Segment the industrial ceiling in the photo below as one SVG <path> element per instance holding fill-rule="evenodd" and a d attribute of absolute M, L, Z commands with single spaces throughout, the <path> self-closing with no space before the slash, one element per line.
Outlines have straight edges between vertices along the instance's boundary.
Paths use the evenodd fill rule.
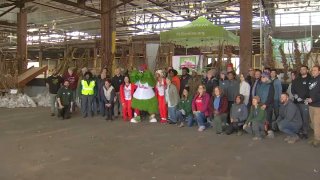
<path fill-rule="evenodd" d="M 240 6 L 238 0 L 117 0 L 114 7 L 116 10 L 116 25 L 117 37 L 119 40 L 138 35 L 154 34 L 166 30 L 186 24 L 200 16 L 204 16 L 214 23 L 235 31 L 239 30 L 240 16 Z M 28 32 L 30 36 L 38 33 L 43 35 L 47 35 L 51 33 L 58 37 L 62 34 L 67 35 L 68 32 L 70 40 L 74 35 L 83 40 L 88 39 L 100 38 L 100 24 L 101 14 L 106 12 L 101 12 L 101 0 L 0 0 L 0 43 L 12 43 L 17 32 L 17 14 L 20 10 L 21 1 L 27 4 L 23 7 L 28 13 Z M 294 12 L 294 9 L 301 10 L 301 8 L 319 8 L 319 1 L 293 0 L 255 0 L 253 8 L 253 28 L 259 29 L 261 20 L 264 26 L 268 26 L 272 27 L 274 20 L 271 15 L 275 13 L 275 10 L 284 10 L 289 9 Z"/>

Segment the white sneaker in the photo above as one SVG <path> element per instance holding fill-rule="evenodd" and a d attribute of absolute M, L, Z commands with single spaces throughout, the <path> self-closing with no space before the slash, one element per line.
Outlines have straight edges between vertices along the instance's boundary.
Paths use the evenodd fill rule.
<path fill-rule="evenodd" d="M 290 136 L 288 136 L 283 140 L 286 142 L 290 140 Z"/>
<path fill-rule="evenodd" d="M 259 137 L 253 137 L 252 140 L 257 141 L 259 141 L 263 138 Z"/>
<path fill-rule="evenodd" d="M 274 133 L 271 129 L 270 131 L 269 129 L 267 137 L 271 139 L 272 139 L 276 136 L 274 136 Z"/>
<path fill-rule="evenodd" d="M 139 122 L 135 119 L 133 118 L 129 121 L 132 123 L 137 123 Z"/>
<path fill-rule="evenodd" d="M 156 123 L 158 121 L 154 118 L 152 118 L 152 120 L 151 118 L 149 122 L 152 123 Z"/>
<path fill-rule="evenodd" d="M 205 129 L 205 127 L 203 126 L 199 127 L 198 130 L 199 132 L 203 132 Z"/>

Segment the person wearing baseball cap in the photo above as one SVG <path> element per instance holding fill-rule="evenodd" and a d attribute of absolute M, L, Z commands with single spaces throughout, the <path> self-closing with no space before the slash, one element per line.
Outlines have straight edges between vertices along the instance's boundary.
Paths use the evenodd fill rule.
<path fill-rule="evenodd" d="M 271 128 L 271 125 L 273 121 L 272 117 L 273 113 L 274 95 L 274 87 L 272 82 L 270 79 L 270 73 L 266 72 L 263 72 L 261 76 L 261 84 L 258 85 L 256 95 L 260 97 L 262 106 L 261 107 L 266 110 L 266 117 L 268 125 L 268 136 L 269 138 L 273 138 L 274 136 L 274 134 Z"/>

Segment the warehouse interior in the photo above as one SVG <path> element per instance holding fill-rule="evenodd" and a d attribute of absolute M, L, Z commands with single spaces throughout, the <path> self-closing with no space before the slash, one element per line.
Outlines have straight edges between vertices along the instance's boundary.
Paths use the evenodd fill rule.
<path fill-rule="evenodd" d="M 3 160 L 0 166 L 0 180 L 21 179 L 27 180 L 74 179 L 202 179 L 222 179 L 226 180 L 247 179 L 320 179 L 319 149 L 311 149 L 303 142 L 290 146 L 283 144 L 281 138 L 274 140 L 267 140 L 263 143 L 240 139 L 236 136 L 225 137 L 217 136 L 209 131 L 201 134 L 185 129 L 181 130 L 174 127 L 154 126 L 145 122 L 135 125 L 118 122 L 107 123 L 97 117 L 87 121 L 78 116 L 66 122 L 57 121 L 54 117 L 48 117 L 48 96 L 44 80 L 56 69 L 61 75 L 73 66 L 80 75 L 82 68 L 86 67 L 98 75 L 106 67 L 108 77 L 112 77 L 115 69 L 119 67 L 125 73 L 145 64 L 153 71 L 173 66 L 174 56 L 196 55 L 201 57 L 201 66 L 198 70 L 199 74 L 207 67 L 213 67 L 214 62 L 220 65 L 233 62 L 238 72 L 247 72 L 250 67 L 257 68 L 269 67 L 279 69 L 284 75 L 284 83 L 289 85 L 288 73 L 303 63 L 309 66 L 320 65 L 320 0 L 314 0 L 0 0 L 0 151 Z M 224 43 L 214 46 L 186 47 L 168 42 L 162 42 L 160 34 L 176 28 L 184 27 L 199 18 L 205 18 L 213 24 L 221 27 L 239 37 L 239 46 L 232 46 Z M 279 49 L 273 43 L 278 40 L 290 40 L 290 44 L 277 55 L 274 51 Z"/>

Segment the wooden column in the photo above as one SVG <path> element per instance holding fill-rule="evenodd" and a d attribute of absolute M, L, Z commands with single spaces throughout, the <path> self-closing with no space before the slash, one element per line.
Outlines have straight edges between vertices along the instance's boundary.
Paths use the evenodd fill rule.
<path fill-rule="evenodd" d="M 39 67 L 42 67 L 43 65 L 43 50 L 42 46 L 40 46 L 39 53 Z"/>
<path fill-rule="evenodd" d="M 240 71 L 244 73 L 248 72 L 248 68 L 252 66 L 252 15 L 252 0 L 240 0 Z"/>
<path fill-rule="evenodd" d="M 22 6 L 19 13 L 18 11 L 17 16 L 17 52 L 18 66 L 18 70 L 19 74 L 23 73 L 27 68 L 27 14 L 25 10 L 24 10 Z"/>
<path fill-rule="evenodd" d="M 112 34 L 114 30 L 115 32 L 115 17 L 116 9 L 110 9 L 116 4 L 116 0 L 111 0 L 105 1 L 107 0 L 101 0 L 101 10 L 102 12 L 106 12 L 108 13 L 103 13 L 101 17 L 101 64 L 101 68 L 106 67 L 108 68 L 109 72 L 112 72 L 112 65 L 114 54 L 113 56 L 112 49 Z"/>

